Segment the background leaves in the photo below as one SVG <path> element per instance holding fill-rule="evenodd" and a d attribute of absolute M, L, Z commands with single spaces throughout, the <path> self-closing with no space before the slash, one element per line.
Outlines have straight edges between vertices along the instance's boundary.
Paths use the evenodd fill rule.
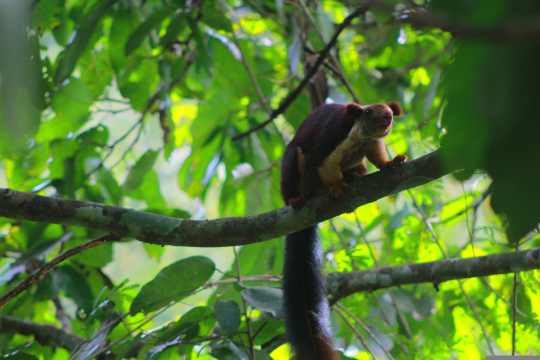
<path fill-rule="evenodd" d="M 0 187 L 145 210 L 169 216 L 198 219 L 249 215 L 283 206 L 279 193 L 280 161 L 284 147 L 311 108 L 308 91 L 304 91 L 271 124 L 237 141 L 232 138 L 264 122 L 305 76 L 307 63 L 327 44 L 340 22 L 358 6 L 358 1 L 272 1 L 268 0 L 184 1 L 83 1 L 43 0 L 0 4 Z M 482 32 L 500 27 L 534 25 L 540 12 L 536 1 L 485 1 L 386 1 L 362 14 L 342 33 L 323 65 L 330 101 L 367 103 L 398 100 L 407 114 L 398 120 L 386 142 L 390 153 L 415 158 L 441 147 L 447 164 L 464 170 L 441 180 L 362 207 L 320 225 L 326 272 L 346 272 L 450 258 L 472 257 L 538 246 L 539 166 L 537 104 L 538 42 L 516 38 L 482 36 Z M 6 358 L 59 359 L 107 356 L 114 358 L 288 359 L 290 355 L 284 336 L 280 286 L 283 258 L 282 239 L 236 248 L 201 249 L 160 247 L 127 239 L 91 249 L 73 257 L 0 310 L 0 354 Z M 513 274 L 428 285 L 409 286 L 353 295 L 333 303 L 332 328 L 343 358 L 373 359 L 450 358 L 480 359 L 489 354 L 539 354 L 538 272 L 532 272 Z M 62 252 L 103 235 L 92 229 L 2 218 L 0 222 L 0 294 L 4 294 L 27 275 Z M 33 326 L 30 333 L 5 324 L 6 317 L 22 320 Z M 419 25 L 410 16 L 434 14 L 434 29 Z M 516 324 L 516 342 L 512 343 L 513 320 Z"/>

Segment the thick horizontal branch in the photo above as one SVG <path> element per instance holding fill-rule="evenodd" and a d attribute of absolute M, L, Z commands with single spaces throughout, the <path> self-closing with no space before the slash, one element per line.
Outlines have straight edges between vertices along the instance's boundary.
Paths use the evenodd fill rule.
<path fill-rule="evenodd" d="M 382 268 L 374 270 L 359 272 L 329 274 L 327 278 L 327 286 L 332 302 L 358 292 L 371 291 L 407 284 L 432 283 L 436 286 L 445 281 L 484 276 L 512 273 L 540 268 L 540 248 L 535 248 L 530 250 L 490 255 L 480 257 L 460 259 L 449 259 L 432 262 Z"/>
<path fill-rule="evenodd" d="M 397 192 L 424 184 L 446 175 L 451 170 L 442 168 L 439 151 L 436 151 L 394 169 L 388 169 L 352 180 L 345 195 L 339 199 L 335 199 L 327 194 L 320 195 L 309 201 L 305 207 L 296 211 L 288 207 L 253 216 L 224 218 L 212 220 L 202 220 L 180 219 L 124 208 L 94 203 L 47 197 L 0 188 L 0 216 L 11 218 L 70 225 L 78 225 L 109 232 L 119 237 L 132 237 L 144 242 L 163 245 L 209 247 L 241 245 L 263 241 L 287 234 L 347 212 L 351 212 L 358 207 Z"/>
<path fill-rule="evenodd" d="M 66 332 L 51 325 L 47 325 L 37 324 L 29 321 L 17 319 L 9 316 L 0 316 L 0 333 L 15 333 L 24 335 L 33 336 L 38 343 L 45 346 L 61 347 L 71 351 L 75 350 L 78 346 L 84 342 L 84 339 Z"/>

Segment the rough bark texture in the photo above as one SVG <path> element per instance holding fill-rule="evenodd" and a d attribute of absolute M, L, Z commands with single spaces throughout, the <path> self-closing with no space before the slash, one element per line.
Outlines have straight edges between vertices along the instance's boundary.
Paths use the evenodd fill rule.
<path fill-rule="evenodd" d="M 329 294 L 333 302 L 357 292 L 370 291 L 407 284 L 432 283 L 436 286 L 444 281 L 517 272 L 540 268 L 540 247 L 535 249 L 462 259 L 450 259 L 431 262 L 390 267 L 360 272 L 340 273 L 329 274 L 327 278 L 327 286 Z"/>
<path fill-rule="evenodd" d="M 396 168 L 381 171 L 351 180 L 346 194 L 341 199 L 334 199 L 328 194 L 322 194 L 309 201 L 305 207 L 297 211 L 287 207 L 254 216 L 224 218 L 212 220 L 200 220 L 180 219 L 129 209 L 94 203 L 39 196 L 34 194 L 18 192 L 10 189 L 0 189 L 0 216 L 51 223 L 79 225 L 110 232 L 120 237 L 132 237 L 144 242 L 164 245 L 210 247 L 241 245 L 263 241 L 294 232 L 346 212 L 350 212 L 360 206 L 406 189 L 421 185 L 441 177 L 449 173 L 451 169 L 443 169 L 440 163 L 440 154 L 436 151 Z"/>

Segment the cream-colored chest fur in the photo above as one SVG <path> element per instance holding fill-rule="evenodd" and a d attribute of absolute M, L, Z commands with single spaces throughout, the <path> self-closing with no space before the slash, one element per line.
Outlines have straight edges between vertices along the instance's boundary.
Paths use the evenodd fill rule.
<path fill-rule="evenodd" d="M 342 168 L 343 160 L 352 156 L 351 154 L 359 147 L 363 139 L 361 125 L 357 122 L 355 122 L 348 135 L 322 163 L 318 169 L 319 175 L 324 184 L 329 187 L 341 182 L 343 177 Z"/>

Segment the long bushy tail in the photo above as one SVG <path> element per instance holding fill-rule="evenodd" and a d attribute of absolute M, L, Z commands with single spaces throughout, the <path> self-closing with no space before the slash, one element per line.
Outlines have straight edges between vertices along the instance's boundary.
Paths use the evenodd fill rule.
<path fill-rule="evenodd" d="M 338 355 L 334 352 L 331 340 L 329 317 L 329 309 L 325 294 L 323 278 L 321 272 L 321 252 L 316 225 L 291 234 L 287 236 L 286 241 L 283 290 L 284 290 L 284 301 L 286 316 L 287 335 L 296 355 L 296 360 L 329 360 L 338 359 Z"/>

